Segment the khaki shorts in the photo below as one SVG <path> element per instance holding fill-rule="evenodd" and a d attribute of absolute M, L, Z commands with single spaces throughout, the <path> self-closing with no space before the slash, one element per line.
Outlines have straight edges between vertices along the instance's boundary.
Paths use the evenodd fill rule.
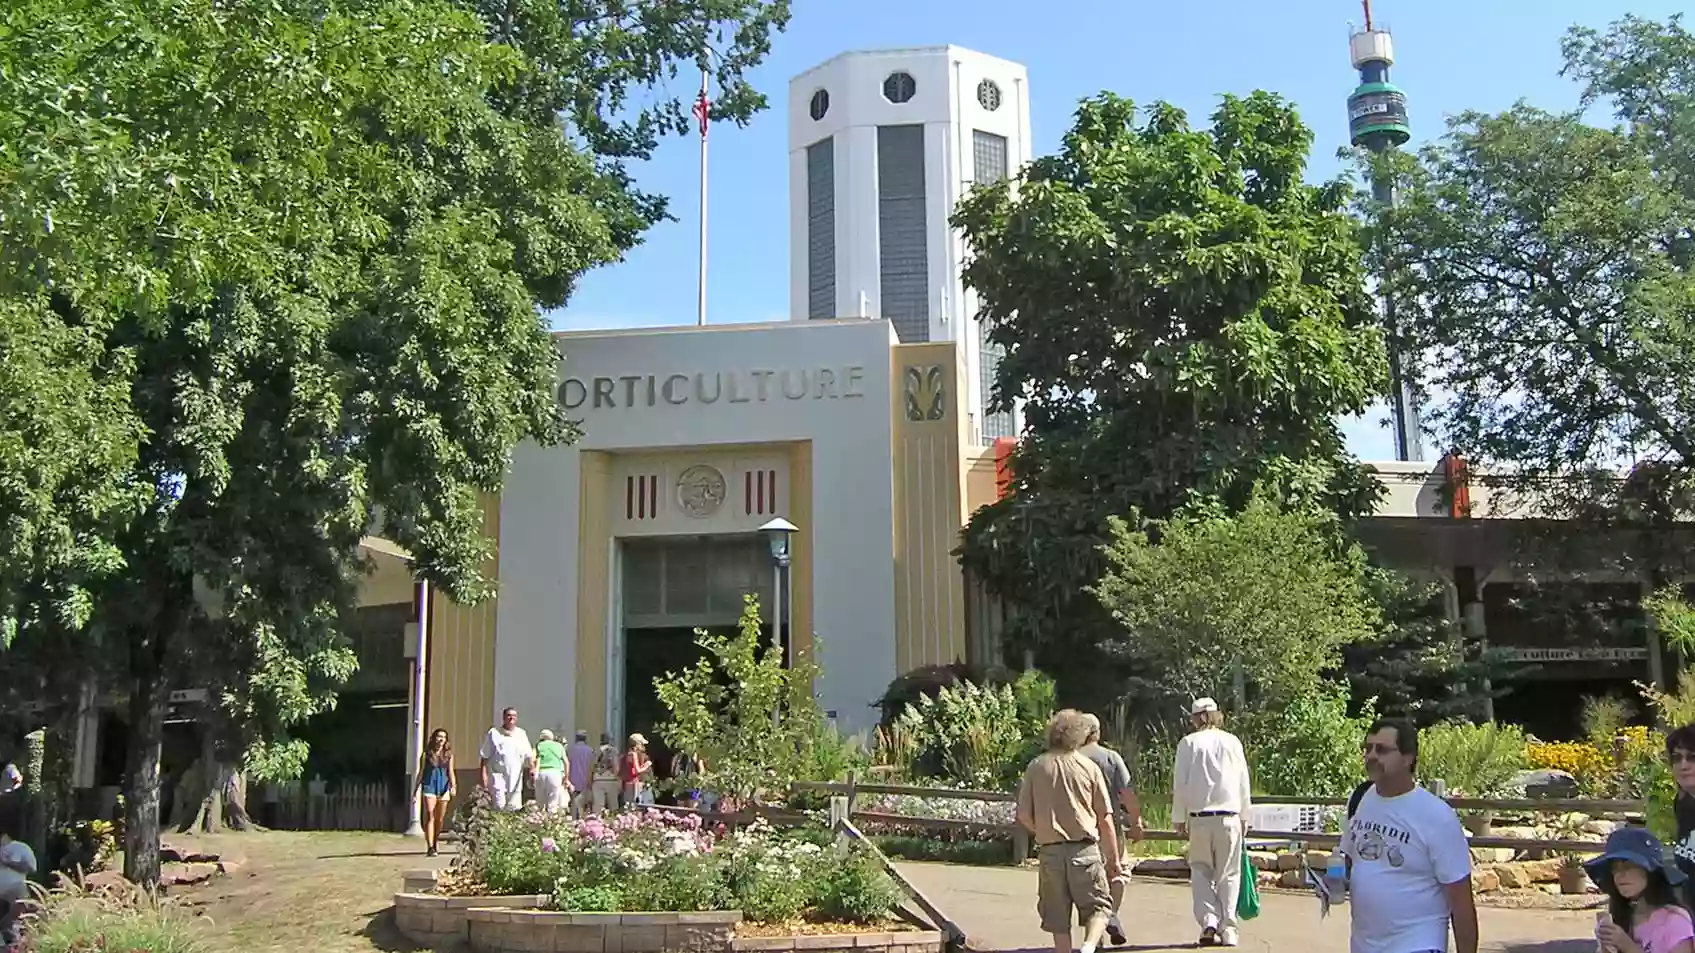
<path fill-rule="evenodd" d="M 1038 911 L 1043 930 L 1051 934 L 1069 933 L 1072 925 L 1072 910 L 1076 911 L 1077 923 L 1084 924 L 1095 915 L 1107 915 L 1110 911 L 1110 892 L 1102 856 L 1098 846 L 1092 842 L 1047 845 L 1039 849 Z"/>

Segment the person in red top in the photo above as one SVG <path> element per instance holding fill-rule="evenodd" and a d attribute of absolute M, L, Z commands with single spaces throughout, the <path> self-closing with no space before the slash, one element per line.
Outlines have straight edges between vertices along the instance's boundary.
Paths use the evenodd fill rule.
<path fill-rule="evenodd" d="M 625 807 L 631 807 L 645 802 L 647 784 L 651 777 L 652 765 L 647 752 L 647 740 L 639 733 L 632 733 L 628 740 L 629 746 L 621 760 L 619 776 L 622 787 L 622 802 Z"/>

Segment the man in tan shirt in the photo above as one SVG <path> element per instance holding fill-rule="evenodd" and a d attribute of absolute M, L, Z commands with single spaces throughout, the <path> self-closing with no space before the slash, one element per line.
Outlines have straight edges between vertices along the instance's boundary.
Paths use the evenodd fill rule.
<path fill-rule="evenodd" d="M 1095 953 L 1105 930 L 1111 907 L 1109 878 L 1119 876 L 1120 856 L 1110 796 L 1101 770 L 1080 751 L 1090 731 L 1082 713 L 1068 708 L 1055 714 L 1047 729 L 1048 750 L 1030 763 L 1018 791 L 1017 820 L 1032 833 L 1039 850 L 1038 912 L 1044 929 L 1053 936 L 1055 953 L 1071 953 L 1071 911 L 1086 928 L 1081 953 Z"/>

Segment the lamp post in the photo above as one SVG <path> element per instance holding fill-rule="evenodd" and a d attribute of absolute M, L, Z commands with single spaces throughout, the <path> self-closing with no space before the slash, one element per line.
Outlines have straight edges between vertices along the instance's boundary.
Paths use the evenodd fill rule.
<path fill-rule="evenodd" d="M 784 572 L 790 567 L 792 558 L 790 548 L 792 536 L 798 531 L 798 527 L 785 519 L 778 517 L 762 525 L 758 530 L 767 538 L 774 565 L 774 584 L 772 614 L 773 638 L 781 660 L 787 658 L 783 634 L 783 610 L 782 593 Z"/>

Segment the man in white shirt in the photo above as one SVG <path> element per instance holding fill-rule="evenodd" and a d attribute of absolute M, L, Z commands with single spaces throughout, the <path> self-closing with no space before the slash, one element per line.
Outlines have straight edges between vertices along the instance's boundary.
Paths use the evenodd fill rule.
<path fill-rule="evenodd" d="M 1363 795 L 1341 843 L 1350 867 L 1351 917 L 1351 953 L 1444 953 L 1448 948 L 1448 932 L 1451 921 L 1457 953 L 1478 953 L 1478 924 L 1472 889 L 1470 854 L 1465 832 L 1454 810 L 1414 781 L 1418 750 L 1417 729 L 1409 722 L 1377 721 L 1369 731 L 1363 747 L 1367 773 L 1374 786 Z"/>
<path fill-rule="evenodd" d="M 518 726 L 518 710 L 509 707 L 503 710 L 501 724 L 490 729 L 483 739 L 479 751 L 482 785 L 490 792 L 493 808 L 498 811 L 519 811 L 523 803 L 523 783 L 526 773 L 533 779 L 537 774 L 536 755 L 525 730 Z"/>
<path fill-rule="evenodd" d="M 1221 729 L 1225 718 L 1213 698 L 1203 697 L 1191 704 L 1191 720 L 1195 730 L 1179 743 L 1174 762 L 1172 818 L 1178 835 L 1187 838 L 1194 915 L 1202 930 L 1198 945 L 1235 947 L 1240 943 L 1237 912 L 1244 844 L 1244 819 L 1252 803 L 1250 774 L 1243 747 L 1237 737 Z"/>

